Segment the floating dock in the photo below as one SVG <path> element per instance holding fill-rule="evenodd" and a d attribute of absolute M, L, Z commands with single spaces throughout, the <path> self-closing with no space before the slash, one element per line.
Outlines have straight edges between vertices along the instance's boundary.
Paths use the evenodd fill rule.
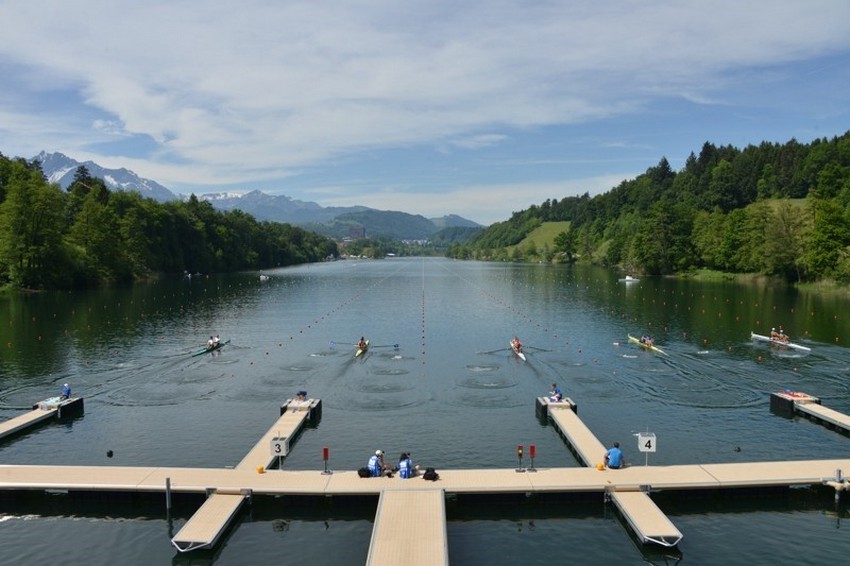
<path fill-rule="evenodd" d="M 805 393 L 786 391 L 771 394 L 770 409 L 774 412 L 789 417 L 799 414 L 846 434 L 850 433 L 850 416 L 829 408 L 822 405 L 820 399 Z"/>
<path fill-rule="evenodd" d="M 75 417 L 84 414 L 84 402 L 82 397 L 73 397 L 63 400 L 58 397 L 54 397 L 39 402 L 34 405 L 31 411 L 0 423 L 0 439 L 9 436 L 53 418 L 58 420 Z"/>
<path fill-rule="evenodd" d="M 642 543 L 652 543 L 670 547 L 677 545 L 683 535 L 653 502 L 647 494 L 641 491 L 631 491 L 623 494 L 615 486 L 607 493 Z M 553 403 L 548 398 L 542 397 L 537 400 L 538 405 L 545 405 L 545 412 L 564 436 L 585 466 L 596 468 L 598 462 L 602 462 L 606 448 L 578 417 L 576 404 L 569 398 Z M 625 469 L 608 472 L 608 475 L 618 474 Z M 541 414 L 544 409 L 537 409 L 537 415 Z"/>
<path fill-rule="evenodd" d="M 444 492 L 440 489 L 433 489 L 417 491 L 386 489 L 380 495 L 367 561 L 368 566 L 396 565 L 401 564 L 408 566 L 444 566 L 448 564 L 448 550 Z M 413 482 L 415 477 L 402 481 Z"/>
<path fill-rule="evenodd" d="M 251 489 L 242 488 L 235 493 L 232 488 L 207 489 L 208 498 L 205 502 L 176 535 L 172 538 L 172 544 L 181 552 L 214 547 L 245 501 L 250 497 Z M 321 399 L 297 400 L 288 399 L 281 407 L 281 416 L 236 467 L 237 470 L 254 470 L 258 473 L 264 473 L 269 464 L 287 455 L 289 451 L 290 440 L 301 428 L 309 417 L 317 418 L 321 410 Z"/>
<path fill-rule="evenodd" d="M 238 515 L 242 506 L 254 496 L 374 496 L 379 499 L 368 557 L 369 565 L 398 564 L 448 564 L 445 506 L 445 494 L 500 494 L 597 493 L 614 502 L 627 524 L 643 543 L 674 546 L 682 539 L 682 535 L 649 497 L 649 491 L 672 490 L 684 491 L 822 485 L 833 487 L 839 493 L 850 489 L 843 472 L 850 470 L 850 458 L 843 459 L 659 466 L 632 466 L 617 470 L 599 469 L 593 464 L 601 460 L 605 448 L 577 416 L 575 403 L 570 398 L 555 404 L 542 397 L 537 402 L 537 413 L 551 419 L 585 467 L 537 468 L 535 474 L 523 469 L 440 470 L 440 479 L 435 482 L 417 478 L 360 478 L 355 471 L 306 470 L 302 471 L 273 470 L 268 472 L 256 463 L 272 457 L 273 446 L 282 437 L 291 438 L 305 422 L 322 414 L 319 400 L 283 404 L 281 416 L 236 468 L 177 468 L 161 467 L 0 465 L 0 490 L 55 490 L 83 492 L 167 493 L 190 493 L 207 495 L 206 501 L 171 541 L 181 552 L 214 547 Z M 804 397 L 788 396 L 781 401 L 795 405 Z M 820 406 L 809 399 L 802 406 Z"/>

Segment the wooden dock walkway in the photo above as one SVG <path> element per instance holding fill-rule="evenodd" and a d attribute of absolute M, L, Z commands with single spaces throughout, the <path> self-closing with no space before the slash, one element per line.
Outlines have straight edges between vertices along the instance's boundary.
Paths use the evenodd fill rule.
<path fill-rule="evenodd" d="M 54 397 L 35 404 L 32 410 L 23 414 L 0 423 L 0 439 L 14 434 L 52 418 L 58 419 L 76 416 L 83 413 L 83 398 L 75 397 L 64 400 Z"/>
<path fill-rule="evenodd" d="M 794 414 L 801 414 L 816 422 L 820 422 L 845 433 L 850 433 L 850 416 L 822 405 L 819 398 L 801 392 L 783 391 L 771 395 L 771 410 L 790 416 Z"/>
<path fill-rule="evenodd" d="M 636 491 L 621 494 L 615 488 L 611 490 L 610 497 L 639 539 L 644 543 L 650 542 L 668 547 L 677 545 L 683 535 L 644 492 Z M 567 397 L 562 402 L 552 403 L 546 398 L 539 398 L 538 403 L 546 403 L 548 415 L 574 449 L 585 466 L 596 468 L 597 464 L 602 462 L 606 450 L 604 446 L 578 417 L 575 403 Z M 613 471 L 608 475 L 617 474 L 625 469 Z"/>
<path fill-rule="evenodd" d="M 257 495 L 328 496 L 373 495 L 379 498 L 368 561 L 371 565 L 396 564 L 400 561 L 415 564 L 444 564 L 448 563 L 445 508 L 445 494 L 599 493 L 614 502 L 627 523 L 642 542 L 668 546 L 676 545 L 683 536 L 650 499 L 648 491 L 720 489 L 827 485 L 839 492 L 850 490 L 850 484 L 843 474 L 850 470 L 850 458 L 843 459 L 656 466 L 631 466 L 620 470 L 596 469 L 606 449 L 578 417 L 572 401 L 539 404 L 536 408 L 552 420 L 586 467 L 537 468 L 535 474 L 515 469 L 440 470 L 440 479 L 434 482 L 416 478 L 360 478 L 355 471 L 267 471 L 258 463 L 271 456 L 272 440 L 283 435 L 290 439 L 309 416 L 320 414 L 320 403 L 310 408 L 283 406 L 281 416 L 236 468 L 208 468 L 0 465 L 0 490 L 62 490 L 67 491 L 165 493 L 168 485 L 171 492 L 208 494 L 207 500 L 171 541 L 181 552 L 215 546 L 246 500 Z M 800 405 L 820 405 L 811 402 Z"/>
<path fill-rule="evenodd" d="M 288 454 L 291 438 L 296 435 L 309 416 L 311 407 L 314 407 L 317 400 L 295 401 L 289 400 L 283 405 L 280 418 L 274 423 L 236 467 L 238 469 L 256 469 L 261 466 L 266 468 L 280 457 L 284 457 Z M 281 446 L 279 453 L 272 450 L 272 440 Z"/>
<path fill-rule="evenodd" d="M 239 510 L 245 500 L 245 496 L 240 494 L 215 493 L 209 497 L 172 540 L 172 544 L 181 552 L 213 547 L 218 541 L 221 535 Z"/>
<path fill-rule="evenodd" d="M 444 492 L 440 489 L 434 489 L 415 491 L 386 489 L 381 492 L 366 565 L 373 566 L 394 565 L 403 564 L 407 566 L 444 566 L 448 564 L 448 550 Z M 411 482 L 418 481 L 412 478 L 402 481 Z"/>
<path fill-rule="evenodd" d="M 250 493 L 250 489 L 241 489 L 240 493 L 226 492 L 217 489 L 208 491 L 208 499 L 172 539 L 172 543 L 181 553 L 197 549 L 213 548 Z M 311 412 L 319 407 L 321 400 L 295 400 L 289 399 L 281 407 L 281 415 L 236 467 L 237 470 L 254 470 L 258 473 L 263 473 L 270 463 L 288 454 L 290 440 L 304 424 Z"/>
<path fill-rule="evenodd" d="M 646 489 L 663 491 L 823 485 L 834 478 L 836 470 L 850 471 L 850 458 L 839 459 L 655 466 L 633 466 L 618 470 L 599 470 L 587 467 L 537 468 L 537 473 L 517 473 L 515 469 L 484 469 L 440 470 L 440 480 L 432 482 L 417 478 L 360 478 L 355 471 L 338 471 L 325 475 L 320 470 L 298 471 L 275 470 L 261 474 L 255 471 L 218 468 L 127 467 L 123 466 L 0 465 L 0 490 L 52 490 L 113 492 L 166 493 L 166 480 L 170 479 L 172 493 L 206 494 L 211 490 L 229 494 L 246 492 L 253 495 L 336 496 L 359 495 L 378 495 L 385 490 L 423 491 L 440 490 L 449 494 L 636 492 Z"/>
<path fill-rule="evenodd" d="M 0 423 L 0 439 L 35 425 L 50 418 L 55 418 L 58 409 L 53 409 L 45 410 L 35 409 Z"/>

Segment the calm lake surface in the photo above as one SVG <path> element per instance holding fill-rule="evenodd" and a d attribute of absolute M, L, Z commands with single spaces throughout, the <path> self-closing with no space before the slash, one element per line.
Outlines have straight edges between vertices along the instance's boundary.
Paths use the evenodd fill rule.
<path fill-rule="evenodd" d="M 49 424 L 1 442 L 0 464 L 227 467 L 237 464 L 278 416 L 280 403 L 301 389 L 323 400 L 323 419 L 298 437 L 283 465 L 288 469 L 323 470 L 322 449 L 330 448 L 330 469 L 360 468 L 378 447 L 393 461 L 402 450 L 412 451 L 414 463 L 441 468 L 516 468 L 516 445 L 536 445 L 535 467 L 579 466 L 553 427 L 536 420 L 534 402 L 555 380 L 578 405 L 579 415 L 604 444 L 620 441 L 631 464 L 642 465 L 635 432 L 655 432 L 658 449 L 648 460 L 656 465 L 848 457 L 850 438 L 805 420 L 781 418 L 769 412 L 769 393 L 786 389 L 806 391 L 838 411 L 850 413 L 850 299 L 770 287 L 660 279 L 621 284 L 616 273 L 592 268 L 398 258 L 378 261 L 346 261 L 271 271 L 263 282 L 257 273 L 165 280 L 129 288 L 0 299 L 0 419 L 14 417 L 70 382 L 75 394 L 85 397 L 85 416 L 66 424 Z M 671 564 L 757 564 L 842 563 L 850 553 L 846 498 L 837 507 L 827 489 L 796 489 L 777 497 L 677 497 L 672 491 L 652 497 L 685 536 L 676 551 L 640 548 L 601 494 L 598 502 L 447 502 L 449 554 L 451 564 Z M 259 497 L 214 554 L 179 555 L 169 542 L 197 506 L 184 504 L 168 522 L 164 504 L 79 500 L 60 494 L 34 498 L 0 498 L 0 555 L 5 563 L 118 564 L 250 564 L 284 560 L 292 564 L 365 564 L 375 506 L 337 501 L 297 504 Z M 774 350 L 750 341 L 750 330 L 765 334 L 781 324 L 796 342 L 812 347 L 810 354 Z M 651 332 L 668 357 L 640 351 L 625 338 Z M 190 357 L 212 333 L 233 341 L 216 354 Z M 527 345 L 528 362 L 520 362 L 507 349 L 514 333 Z M 374 346 L 363 359 L 354 360 L 352 344 L 364 334 Z"/>

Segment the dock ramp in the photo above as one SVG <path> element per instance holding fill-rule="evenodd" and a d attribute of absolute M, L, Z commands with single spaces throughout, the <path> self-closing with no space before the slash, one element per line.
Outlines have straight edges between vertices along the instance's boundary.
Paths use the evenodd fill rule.
<path fill-rule="evenodd" d="M 652 543 L 667 547 L 676 546 L 683 536 L 682 534 L 646 494 L 640 491 L 622 492 L 610 492 L 611 499 L 620 511 L 624 518 L 641 542 L 645 544 Z"/>
<path fill-rule="evenodd" d="M 448 564 L 448 551 L 444 493 L 442 489 L 428 489 L 426 490 L 385 490 L 381 492 L 372 535 L 367 562 L 367 566 L 444 566 Z"/>
<path fill-rule="evenodd" d="M 245 493 L 224 493 L 218 492 L 210 495 L 201 507 L 174 537 L 171 542 L 180 552 L 212 548 L 216 543 L 247 497 Z"/>
<path fill-rule="evenodd" d="M 653 543 L 668 547 L 675 546 L 682 539 L 682 534 L 653 502 L 647 493 L 640 491 L 610 491 L 609 496 L 642 543 Z M 574 403 L 568 398 L 559 403 L 550 403 L 546 410 L 549 416 L 572 446 L 579 458 L 586 466 L 593 467 L 602 462 L 606 450 L 603 445 L 577 415 Z M 620 473 L 619 469 L 610 473 Z"/>
<path fill-rule="evenodd" d="M 0 438 L 8 436 L 35 425 L 40 422 L 56 416 L 57 409 L 44 410 L 36 409 L 0 423 Z"/>
<path fill-rule="evenodd" d="M 770 403 L 771 411 L 787 417 L 791 417 L 796 414 L 801 414 L 816 422 L 821 423 L 845 433 L 850 433 L 850 416 L 822 405 L 820 399 L 806 393 L 787 390 L 771 394 Z"/>
<path fill-rule="evenodd" d="M 236 469 L 254 469 L 261 466 L 266 468 L 279 457 L 285 457 L 289 450 L 291 439 L 303 426 L 320 402 L 319 400 L 310 399 L 305 401 L 287 401 L 282 408 L 280 416 L 236 467 Z M 280 448 L 280 452 L 274 453 L 271 447 L 273 442 Z"/>
<path fill-rule="evenodd" d="M 69 399 L 61 399 L 57 396 L 36 403 L 29 412 L 0 423 L 0 439 L 17 433 L 51 418 L 62 419 L 75 417 L 83 414 L 84 404 L 82 397 L 73 397 Z"/>

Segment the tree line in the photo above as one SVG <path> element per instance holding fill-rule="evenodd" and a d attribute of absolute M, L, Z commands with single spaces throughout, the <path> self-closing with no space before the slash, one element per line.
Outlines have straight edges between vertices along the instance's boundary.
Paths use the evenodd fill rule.
<path fill-rule="evenodd" d="M 648 274 L 669 274 L 704 268 L 734 273 L 760 273 L 793 282 L 825 280 L 850 282 L 850 132 L 830 139 L 823 138 L 804 145 L 793 139 L 783 144 L 765 142 L 742 149 L 705 143 L 697 156 L 692 151 L 681 171 L 673 171 L 666 157 L 634 179 L 625 180 L 604 194 L 551 199 L 514 214 L 509 220 L 493 225 L 466 243 L 450 246 L 449 257 L 487 259 L 505 258 L 505 247 L 518 245 L 528 233 L 544 222 L 570 221 L 570 228 L 556 239 L 555 250 L 561 257 L 612 266 Z M 530 259 L 521 251 L 509 259 Z"/>
<path fill-rule="evenodd" d="M 206 273 L 269 268 L 322 260 L 337 255 L 336 242 L 325 237 L 284 223 L 262 222 L 239 210 L 222 212 L 192 195 L 187 201 L 158 202 L 131 191 L 111 191 L 102 179 L 92 177 L 84 166 L 79 167 L 66 191 L 46 180 L 39 164 L 19 158 L 11 159 L 0 154 L 0 285 L 33 289 L 89 287 L 112 282 L 127 282 L 157 274 Z"/>

